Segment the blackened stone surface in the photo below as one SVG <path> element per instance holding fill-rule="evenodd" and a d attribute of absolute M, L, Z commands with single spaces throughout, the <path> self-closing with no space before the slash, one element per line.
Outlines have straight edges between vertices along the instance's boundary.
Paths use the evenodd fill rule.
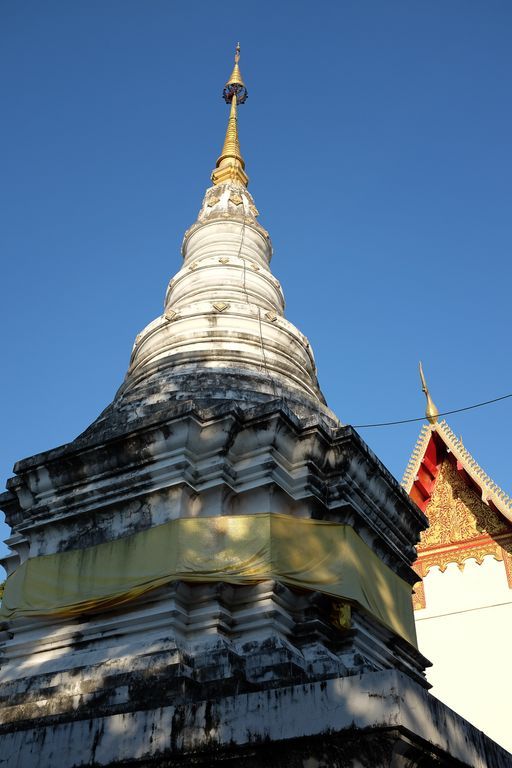
<path fill-rule="evenodd" d="M 381 672 L 317 683 L 206 700 L 202 702 L 77 721 L 64 718 L 48 727 L 33 721 L 31 727 L 13 731 L 2 737 L 1 765 L 10 768 L 32 768 L 36 766 L 79 768 L 86 765 L 107 768 L 126 766 L 141 768 L 222 764 L 252 767 L 299 768 L 406 768 L 434 766 L 481 768 L 511 768 L 512 757 L 469 724 L 406 677 L 394 672 Z"/>

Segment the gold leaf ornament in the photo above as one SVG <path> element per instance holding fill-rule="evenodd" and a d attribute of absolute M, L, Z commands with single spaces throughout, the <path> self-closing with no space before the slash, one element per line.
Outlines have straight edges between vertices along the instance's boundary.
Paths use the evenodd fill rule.
<path fill-rule="evenodd" d="M 220 313 L 221 313 L 228 309 L 229 308 L 229 304 L 225 302 L 220 301 L 218 302 L 214 302 L 212 305 L 214 309 Z"/>

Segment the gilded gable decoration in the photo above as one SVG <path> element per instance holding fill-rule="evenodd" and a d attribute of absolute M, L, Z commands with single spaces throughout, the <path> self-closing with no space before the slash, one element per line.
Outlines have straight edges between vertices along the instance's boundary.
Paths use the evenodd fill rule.
<path fill-rule="evenodd" d="M 462 439 L 456 437 L 446 422 L 437 420 L 423 426 L 402 481 L 403 486 L 429 519 L 430 526 L 422 535 L 417 549 L 418 557 L 413 569 L 423 579 L 434 565 L 444 572 L 450 563 L 456 563 L 462 570 L 467 559 L 475 559 L 479 565 L 489 555 L 504 563 L 508 584 L 512 589 L 512 499 L 492 481 L 463 445 Z M 413 605 L 416 610 L 426 607 L 424 586 L 421 582 L 414 587 Z"/>

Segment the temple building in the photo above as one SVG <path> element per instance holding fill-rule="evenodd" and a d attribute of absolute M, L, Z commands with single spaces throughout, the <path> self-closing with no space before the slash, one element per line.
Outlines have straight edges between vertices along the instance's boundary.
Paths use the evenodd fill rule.
<path fill-rule="evenodd" d="M 508 657 L 512 624 L 512 500 L 485 473 L 444 420 L 439 421 L 439 412 L 431 399 L 420 364 L 420 373 L 427 400 L 427 418 L 430 423 L 423 427 L 403 479 L 403 486 L 429 519 L 429 528 L 422 532 L 414 569 L 422 580 L 414 587 L 414 605 L 419 647 L 432 663 L 426 677 L 432 685 L 432 693 L 512 752 L 512 741 L 508 699 L 512 681 L 512 673 L 507 665 L 501 665 L 497 674 L 496 660 Z M 483 654 L 489 658 L 484 667 L 479 666 Z"/>
<path fill-rule="evenodd" d="M 428 522 L 424 513 L 349 425 L 344 427 L 326 403 L 319 386 L 312 349 L 306 337 L 285 318 L 282 288 L 270 269 L 272 246 L 252 198 L 238 136 L 238 109 L 248 98 L 236 51 L 235 66 L 222 94 L 230 109 L 225 140 L 197 218 L 184 235 L 181 266 L 168 285 L 163 312 L 136 337 L 127 374 L 113 401 L 87 430 L 70 443 L 17 462 L 0 502 L 12 531 L 0 625 L 0 765 L 9 768 L 99 768 L 234 765 L 244 768 L 408 768 L 434 766 L 511 768 L 512 756 L 429 693 L 425 670 L 429 662 L 418 649 L 412 603 L 417 543 Z"/>

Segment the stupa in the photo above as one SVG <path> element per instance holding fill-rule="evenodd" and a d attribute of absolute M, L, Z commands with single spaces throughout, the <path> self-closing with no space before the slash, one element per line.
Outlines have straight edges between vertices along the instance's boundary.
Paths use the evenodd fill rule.
<path fill-rule="evenodd" d="M 230 109 L 226 139 L 196 221 L 183 236 L 183 265 L 169 283 L 163 313 L 136 337 L 126 378 L 109 408 L 74 442 L 18 462 L 0 502 L 12 531 L 2 612 L 0 687 L 0 764 L 9 768 L 103 766 L 302 766 L 394 766 L 511 766 L 509 755 L 429 694 L 424 672 L 428 662 L 417 650 L 411 595 L 416 542 L 427 518 L 351 427 L 342 425 L 327 406 L 319 388 L 312 350 L 306 337 L 285 318 L 283 294 L 269 267 L 273 249 L 250 193 L 238 136 L 238 110 L 248 97 L 236 50 L 235 67 L 222 93 Z"/>

